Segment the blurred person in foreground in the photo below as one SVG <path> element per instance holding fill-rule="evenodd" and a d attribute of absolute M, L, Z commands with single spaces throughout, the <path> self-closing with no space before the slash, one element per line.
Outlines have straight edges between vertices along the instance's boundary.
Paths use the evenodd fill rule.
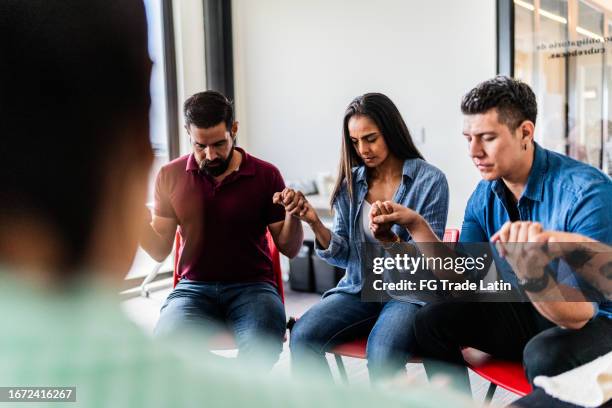
<path fill-rule="evenodd" d="M 0 134 L 2 138 L 0 182 L 0 318 L 0 386 L 76 386 L 76 402 L 64 406 L 106 407 L 231 406 L 352 406 L 442 406 L 459 401 L 421 389 L 395 395 L 309 383 L 292 384 L 255 375 L 248 369 L 236 371 L 206 359 L 182 360 L 162 344 L 154 344 L 122 315 L 116 293 L 133 259 L 141 226 L 152 154 L 148 138 L 149 82 L 151 63 L 147 53 L 147 35 L 143 3 L 129 0 L 56 1 L 40 0 L 5 0 L 0 6 Z"/>

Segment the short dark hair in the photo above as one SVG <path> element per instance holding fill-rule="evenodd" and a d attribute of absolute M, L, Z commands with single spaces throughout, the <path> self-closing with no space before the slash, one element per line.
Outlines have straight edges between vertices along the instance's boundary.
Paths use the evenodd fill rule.
<path fill-rule="evenodd" d="M 484 113 L 493 108 L 497 110 L 499 122 L 504 124 L 513 132 L 523 121 L 528 120 L 535 124 L 537 115 L 537 104 L 535 95 L 531 88 L 526 84 L 519 80 L 500 75 L 479 84 L 464 96 L 461 103 L 461 109 L 462 113 L 467 115 Z"/>
<path fill-rule="evenodd" d="M 37 0 L 3 0 L 0 4 L 0 132 L 2 139 L 0 158 L 0 224 L 33 220 L 48 224 L 62 247 L 61 269 L 65 275 L 76 271 L 86 259 L 104 197 L 108 194 L 102 182 L 112 177 L 119 181 L 125 168 L 148 168 L 153 156 L 148 136 L 149 86 L 151 63 L 147 49 L 147 29 L 144 4 L 137 0 L 67 0 L 59 1 Z M 143 132 L 126 132 L 133 127 Z M 131 159 L 122 161 L 119 153 Z"/>
<path fill-rule="evenodd" d="M 222 122 L 225 123 L 227 130 L 231 130 L 234 120 L 234 114 L 233 103 L 224 95 L 216 91 L 208 91 L 197 93 L 188 98 L 184 104 L 184 110 L 185 124 L 188 128 L 192 124 L 199 128 L 208 128 L 213 127 Z"/>

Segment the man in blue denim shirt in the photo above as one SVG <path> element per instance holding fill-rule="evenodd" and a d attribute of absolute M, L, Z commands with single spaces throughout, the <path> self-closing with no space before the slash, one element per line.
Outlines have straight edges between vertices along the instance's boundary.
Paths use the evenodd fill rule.
<path fill-rule="evenodd" d="M 465 116 L 464 135 L 468 143 L 470 156 L 483 178 L 470 198 L 466 208 L 460 242 L 527 242 L 529 228 L 574 232 L 606 243 L 612 242 L 612 183 L 609 177 L 592 167 L 541 147 L 533 141 L 537 109 L 535 96 L 527 84 L 505 77 L 496 77 L 477 86 L 464 97 L 461 108 Z M 514 269 L 522 288 L 532 303 L 485 303 L 449 302 L 427 305 L 418 312 L 415 321 L 415 333 L 420 351 L 426 356 L 455 364 L 465 387 L 467 383 L 466 369 L 457 367 L 465 365 L 460 347 L 472 346 L 500 358 L 523 361 L 530 382 L 538 375 L 555 375 L 590 361 L 612 350 L 612 305 L 609 301 L 555 302 L 538 301 L 538 295 L 557 283 L 547 275 L 523 277 Z M 382 217 L 384 221 L 392 220 L 407 227 L 417 242 L 432 242 L 433 235 L 420 217 L 399 208 L 396 215 Z M 576 290 L 570 286 L 563 290 Z"/>

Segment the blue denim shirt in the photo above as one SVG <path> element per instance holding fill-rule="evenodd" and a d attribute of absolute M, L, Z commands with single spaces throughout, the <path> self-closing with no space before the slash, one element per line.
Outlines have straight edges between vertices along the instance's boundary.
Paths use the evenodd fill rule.
<path fill-rule="evenodd" d="M 544 229 L 578 233 L 608 244 L 612 244 L 612 180 L 598 169 L 563 155 L 545 149 L 535 144 L 534 161 L 524 190 L 517 204 L 520 219 L 524 221 L 536 221 L 542 224 Z M 460 238 L 460 242 L 488 242 L 490 237 L 502 227 L 504 223 L 510 220 L 503 182 L 502 180 L 486 181 L 482 179 L 469 199 L 465 212 Z M 612 317 L 612 302 L 605 301 L 597 305 L 599 314 Z"/>
<path fill-rule="evenodd" d="M 339 194 L 334 203 L 334 221 L 331 233 L 331 240 L 327 249 L 320 248 L 317 243 L 315 248 L 318 256 L 332 265 L 347 269 L 346 273 L 336 287 L 326 292 L 323 297 L 338 292 L 357 294 L 362 290 L 362 266 L 360 248 L 365 239 L 362 224 L 360 219 L 363 202 L 368 191 L 367 177 L 365 165 L 353 169 L 353 201 L 350 200 L 346 184 Z M 402 180 L 393 198 L 394 202 L 399 203 L 414 210 L 424 217 L 436 234 L 442 239 L 447 220 L 449 196 L 447 180 L 445 176 L 440 170 L 421 159 L 408 159 L 404 161 Z M 402 240 L 408 242 L 411 238 L 407 230 L 395 224 L 392 229 Z"/>

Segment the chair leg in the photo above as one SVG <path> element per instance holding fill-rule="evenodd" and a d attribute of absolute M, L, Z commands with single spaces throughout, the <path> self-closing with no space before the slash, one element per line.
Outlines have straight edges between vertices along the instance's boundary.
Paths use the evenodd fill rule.
<path fill-rule="evenodd" d="M 140 286 L 140 293 L 142 297 L 149 298 L 150 292 L 148 287 L 151 282 L 156 278 L 160 270 L 164 263 L 163 261 L 159 263 L 155 265 L 155 266 L 144 279 Z"/>
<path fill-rule="evenodd" d="M 485 398 L 485 403 L 490 403 L 493 397 L 496 390 L 497 385 L 491 382 L 486 395 Z"/>
<path fill-rule="evenodd" d="M 335 359 L 340 375 L 341 378 L 344 384 L 348 384 L 348 378 L 344 364 L 341 356 L 337 354 L 334 354 Z"/>

